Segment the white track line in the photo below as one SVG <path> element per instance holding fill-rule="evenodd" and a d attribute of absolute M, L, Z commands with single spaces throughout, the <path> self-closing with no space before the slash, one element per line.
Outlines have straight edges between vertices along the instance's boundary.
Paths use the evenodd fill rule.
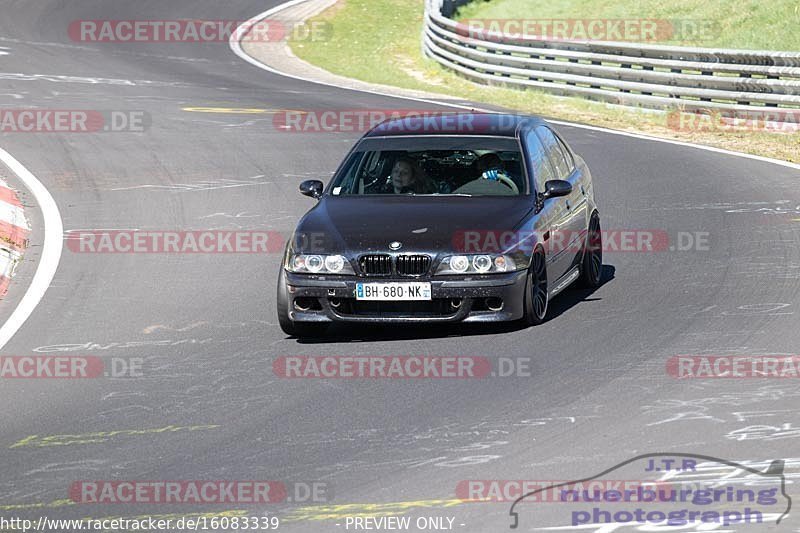
<path fill-rule="evenodd" d="M 489 110 L 474 107 L 409 96 L 403 96 L 370 90 L 352 88 L 333 83 L 325 82 L 286 73 L 264 64 L 245 53 L 236 37 L 239 33 L 238 28 L 232 34 L 228 44 L 233 52 L 242 59 L 259 68 L 278 75 L 311 83 L 364 93 L 425 103 L 466 110 L 473 110 L 481 112 L 493 112 Z M 792 163 L 787 161 L 702 145 L 616 130 L 564 121 L 547 119 L 547 121 L 554 124 L 646 140 L 703 150 L 716 153 L 760 161 L 800 170 L 800 164 Z M 260 13 L 243 23 L 253 27 L 259 21 L 291 7 L 310 0 L 292 0 Z"/>
<path fill-rule="evenodd" d="M 57 205 L 47 189 L 35 176 L 5 150 L 0 149 L 0 160 L 14 172 L 34 196 L 41 210 L 44 220 L 44 245 L 37 269 L 31 282 L 25 294 L 9 318 L 0 329 L 0 349 L 2 349 L 27 320 L 43 297 L 48 288 L 55 274 L 60 261 L 63 244 L 63 225 Z"/>

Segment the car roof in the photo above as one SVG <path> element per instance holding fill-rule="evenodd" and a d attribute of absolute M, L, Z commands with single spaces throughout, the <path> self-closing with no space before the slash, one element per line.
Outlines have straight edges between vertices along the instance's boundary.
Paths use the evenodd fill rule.
<path fill-rule="evenodd" d="M 390 118 L 379 124 L 364 135 L 365 138 L 375 137 L 419 135 L 481 135 L 511 137 L 515 137 L 521 126 L 532 127 L 545 124 L 544 120 L 538 117 L 530 115 L 494 113 L 472 113 L 421 111 L 413 113 L 406 111 L 398 111 L 396 118 Z"/>

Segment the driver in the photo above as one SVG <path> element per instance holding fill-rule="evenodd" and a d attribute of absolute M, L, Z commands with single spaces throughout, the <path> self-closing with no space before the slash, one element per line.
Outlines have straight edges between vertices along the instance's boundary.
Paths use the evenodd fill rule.
<path fill-rule="evenodd" d="M 477 161 L 477 166 L 480 174 L 480 178 L 487 179 L 493 181 L 501 181 L 500 176 L 504 176 L 513 181 L 513 179 L 508 175 L 503 166 L 501 158 L 494 152 L 483 154 Z"/>
<path fill-rule="evenodd" d="M 496 153 L 488 152 L 477 159 L 476 165 L 480 173 L 479 177 L 463 185 L 454 191 L 454 193 L 462 194 L 502 194 L 519 194 L 519 188 L 515 180 L 505 171 L 501 158 Z"/>
<path fill-rule="evenodd" d="M 407 157 L 400 157 L 395 162 L 392 169 L 390 177 L 392 190 L 396 194 L 405 194 L 409 193 L 420 194 L 430 194 L 435 192 L 433 184 L 426 177 L 415 161 Z"/>

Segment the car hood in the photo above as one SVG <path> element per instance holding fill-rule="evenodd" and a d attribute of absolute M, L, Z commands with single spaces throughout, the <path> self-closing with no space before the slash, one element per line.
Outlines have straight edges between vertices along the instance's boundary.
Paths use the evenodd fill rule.
<path fill-rule="evenodd" d="M 502 231 L 515 229 L 534 206 L 530 197 L 492 197 L 426 196 L 334 197 L 326 196 L 299 222 L 295 237 L 294 251 L 310 253 L 335 253 L 390 252 L 389 244 L 395 241 L 402 243 L 401 252 L 431 252 L 454 251 L 457 236 L 464 231 Z"/>

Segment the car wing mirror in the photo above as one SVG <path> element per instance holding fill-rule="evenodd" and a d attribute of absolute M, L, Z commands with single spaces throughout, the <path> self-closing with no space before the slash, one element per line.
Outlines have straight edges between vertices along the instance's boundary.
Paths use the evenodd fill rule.
<path fill-rule="evenodd" d="M 545 183 L 545 190 L 543 194 L 543 199 L 546 199 L 566 196 L 572 193 L 572 186 L 570 182 L 563 180 L 550 180 Z"/>
<path fill-rule="evenodd" d="M 324 185 L 321 181 L 317 180 L 306 180 L 301 183 L 299 187 L 300 192 L 304 195 L 317 199 L 321 197 Z"/>

